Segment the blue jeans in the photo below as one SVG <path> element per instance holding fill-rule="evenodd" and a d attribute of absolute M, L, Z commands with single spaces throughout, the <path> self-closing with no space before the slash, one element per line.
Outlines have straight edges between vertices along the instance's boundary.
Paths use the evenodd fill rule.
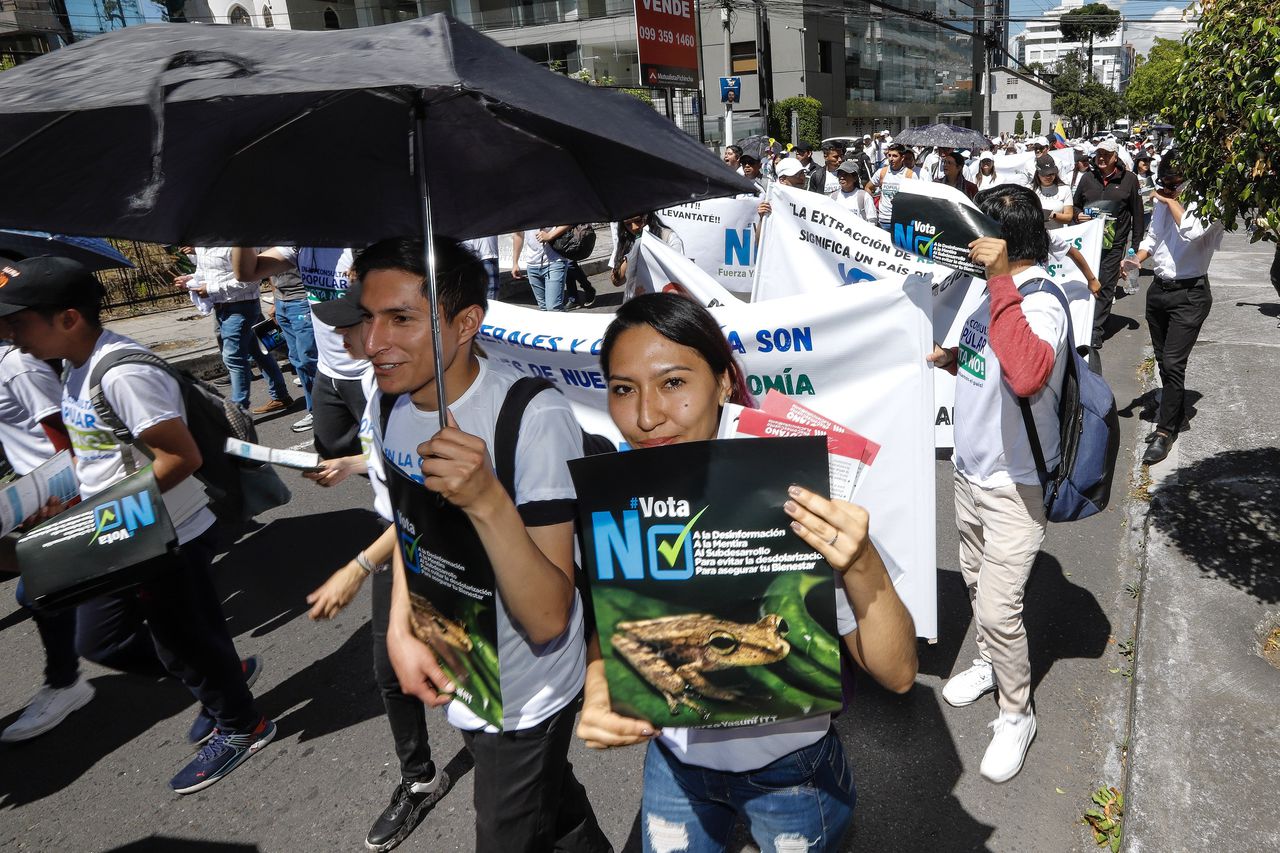
<path fill-rule="evenodd" d="M 761 853 L 785 853 L 792 850 L 826 853 L 838 851 L 852 820 L 856 798 L 854 779 L 841 744 L 832 728 L 820 741 L 782 757 L 758 770 L 736 773 L 712 770 L 684 764 L 659 742 L 651 740 L 645 760 L 641 824 L 644 853 L 719 853 L 727 848 L 737 815 L 741 815 Z"/>
<path fill-rule="evenodd" d="M 251 377 L 251 363 L 256 360 L 268 384 L 270 396 L 275 400 L 290 401 L 290 395 L 283 375 L 274 357 L 263 353 L 252 329 L 253 325 L 262 319 L 259 301 L 255 299 L 215 304 L 215 314 L 222 340 L 222 356 L 231 381 L 231 400 L 243 408 L 248 408 Z"/>
<path fill-rule="evenodd" d="M 275 300 L 275 319 L 286 339 L 290 361 L 301 381 L 308 412 L 312 407 L 311 396 L 316 374 L 318 357 L 312 321 L 312 315 L 309 301 L 305 298 L 293 300 Z"/>
<path fill-rule="evenodd" d="M 500 286 L 499 263 L 497 258 L 481 259 L 482 265 L 486 273 L 488 284 L 488 299 L 497 299 L 499 295 Z"/>
<path fill-rule="evenodd" d="M 566 262 L 561 259 L 543 265 L 531 266 L 525 270 L 539 308 L 546 311 L 563 311 Z"/>

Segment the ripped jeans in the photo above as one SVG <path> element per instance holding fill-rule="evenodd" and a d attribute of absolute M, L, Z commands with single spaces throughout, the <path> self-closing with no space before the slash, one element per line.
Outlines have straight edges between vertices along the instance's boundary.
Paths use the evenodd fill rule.
<path fill-rule="evenodd" d="M 725 772 L 684 764 L 659 742 L 651 741 L 646 755 L 641 830 L 644 853 L 719 853 L 727 848 L 737 815 L 741 815 L 761 853 L 836 853 L 852 821 L 856 797 L 854 778 L 839 740 L 832 728 L 818 742 L 782 757 L 757 770 L 740 773 Z"/>

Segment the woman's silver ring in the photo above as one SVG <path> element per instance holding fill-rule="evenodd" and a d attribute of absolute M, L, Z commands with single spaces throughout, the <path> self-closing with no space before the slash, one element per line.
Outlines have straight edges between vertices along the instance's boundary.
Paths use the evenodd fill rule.
<path fill-rule="evenodd" d="M 829 546 L 833 546 L 837 540 L 839 535 L 839 531 L 837 530 L 830 539 L 825 543 Z"/>

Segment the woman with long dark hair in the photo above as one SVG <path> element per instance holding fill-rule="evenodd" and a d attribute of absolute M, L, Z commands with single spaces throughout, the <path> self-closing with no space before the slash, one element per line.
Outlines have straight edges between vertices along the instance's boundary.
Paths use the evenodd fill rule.
<path fill-rule="evenodd" d="M 674 230 L 664 224 L 655 213 L 649 212 L 630 217 L 618 223 L 615 238 L 614 264 L 612 269 L 611 280 L 614 286 L 624 286 L 624 302 L 635 296 L 635 283 L 634 278 L 635 258 L 638 254 L 637 242 L 646 231 L 680 253 L 684 252 L 683 242 Z"/>

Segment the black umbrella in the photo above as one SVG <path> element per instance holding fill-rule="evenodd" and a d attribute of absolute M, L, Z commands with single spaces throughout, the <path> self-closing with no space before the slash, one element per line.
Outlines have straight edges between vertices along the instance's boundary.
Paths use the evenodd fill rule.
<path fill-rule="evenodd" d="M 978 151 L 987 149 L 991 144 L 990 140 L 979 131 L 955 125 L 938 123 L 909 128 L 895 135 L 894 141 L 907 145 L 945 147 Z"/>
<path fill-rule="evenodd" d="M 426 235 L 429 290 L 434 302 L 435 267 L 429 248 L 435 230 L 460 239 L 555 223 L 617 220 L 636 213 L 701 199 L 752 191 L 752 187 L 648 106 L 627 95 L 591 87 L 549 71 L 441 13 L 427 18 L 368 29 L 315 32 L 184 24 L 130 28 L 72 45 L 0 75 L 0 168 L 6 190 L 0 225 L 123 237 L 170 244 L 360 246 L 388 236 Z"/>
<path fill-rule="evenodd" d="M 97 271 L 110 269 L 131 268 L 135 265 L 105 240 L 88 237 L 77 237 L 38 231 L 0 229 L 0 253 L 11 253 L 26 257 L 45 255 L 57 255 L 78 261 L 91 270 Z"/>

